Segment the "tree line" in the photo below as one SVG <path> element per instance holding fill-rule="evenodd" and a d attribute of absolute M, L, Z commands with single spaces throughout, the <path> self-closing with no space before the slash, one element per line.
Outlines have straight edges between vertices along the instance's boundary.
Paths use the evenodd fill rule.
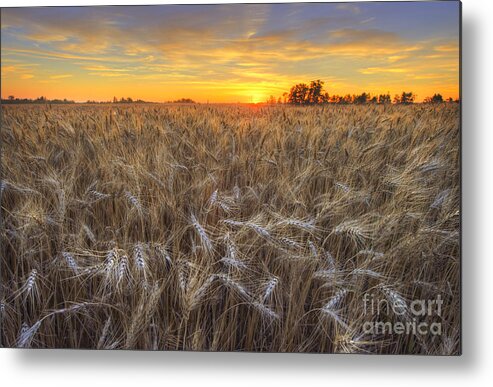
<path fill-rule="evenodd" d="M 300 105 L 337 104 L 392 104 L 411 104 L 415 102 L 417 96 L 412 92 L 408 92 L 404 91 L 400 94 L 396 94 L 392 99 L 390 93 L 375 95 L 365 92 L 359 94 L 331 95 L 323 89 L 324 82 L 320 80 L 313 80 L 309 84 L 303 83 L 297 84 L 291 87 L 289 93 L 285 93 L 276 99 L 273 95 L 266 101 L 268 104 L 281 103 L 296 105 Z M 430 97 L 426 97 L 422 102 L 427 103 L 460 102 L 454 99 L 450 98 L 445 101 L 441 94 L 437 93 Z"/>
<path fill-rule="evenodd" d="M 5 99 L 1 99 L 1 104 L 75 104 L 76 102 L 72 100 L 64 99 L 49 99 L 43 96 L 34 99 L 22 98 L 24 99 L 17 98 L 12 95 Z M 140 99 L 134 100 L 129 97 L 121 97 L 119 100 L 116 96 L 112 100 L 108 101 L 102 101 L 88 100 L 84 103 L 91 104 L 107 104 L 111 103 L 116 104 L 141 103 L 151 103 Z M 189 98 L 181 98 L 181 99 L 170 101 L 165 102 L 168 103 L 180 103 L 193 104 L 197 102 Z"/>
<path fill-rule="evenodd" d="M 112 103 L 146 103 L 148 102 L 140 99 L 134 100 L 133 99 L 129 97 L 125 98 L 123 97 L 119 99 L 117 97 L 113 97 L 113 99 Z M 94 101 L 87 101 L 87 103 L 94 103 Z"/>
<path fill-rule="evenodd" d="M 35 99 L 31 99 L 25 98 L 21 99 L 11 95 L 6 99 L 1 99 L 1 103 L 4 104 L 74 104 L 75 102 L 76 101 L 65 99 L 46 99 L 48 98 L 42 96 Z"/>

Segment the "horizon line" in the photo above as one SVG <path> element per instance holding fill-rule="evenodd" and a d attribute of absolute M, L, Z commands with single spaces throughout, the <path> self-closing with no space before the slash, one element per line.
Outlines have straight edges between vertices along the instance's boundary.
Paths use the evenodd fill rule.
<path fill-rule="evenodd" d="M 48 98 L 42 95 L 37 97 L 22 97 L 14 96 L 15 100 L 30 100 L 34 101 L 43 98 L 43 97 L 49 101 L 53 101 L 56 100 L 82 104 L 87 103 L 109 103 L 113 104 L 124 103 L 155 103 L 159 104 L 174 103 L 187 103 L 185 102 L 180 102 L 181 99 L 189 99 L 193 101 L 189 104 L 251 104 L 274 104 L 267 101 L 268 100 L 254 102 L 252 101 L 238 101 L 240 100 L 224 101 L 196 100 L 190 97 L 185 97 L 174 100 L 145 100 L 140 98 L 128 97 L 120 97 L 116 103 L 111 99 L 98 100 L 89 98 L 85 99 L 72 99 L 69 97 L 60 97 Z M 415 102 L 423 102 L 426 98 L 433 97 L 433 95 L 438 94 L 442 95 L 444 101 L 451 98 L 454 100 L 461 100 L 461 91 L 456 95 L 448 95 L 444 94 L 439 91 L 434 92 L 422 98 L 411 90 L 409 91 L 403 90 L 402 92 L 393 94 L 389 92 L 381 93 L 371 93 L 365 92 L 357 93 L 329 94 L 329 96 L 336 96 L 341 97 L 350 96 L 352 97 L 361 95 L 365 93 L 371 98 L 380 96 L 381 95 L 390 95 L 391 98 L 402 95 L 403 92 L 410 92 L 414 94 L 415 98 Z M 125 102 L 121 101 L 121 98 L 131 98 L 132 102 Z M 0 96 L 1 101 L 9 101 L 8 97 Z M 287 102 L 274 103 L 277 104 L 291 104 Z M 283 96 L 277 97 L 274 96 L 276 101 Z M 328 103 L 337 104 L 329 101 Z M 369 103 L 372 102 L 368 100 Z"/>

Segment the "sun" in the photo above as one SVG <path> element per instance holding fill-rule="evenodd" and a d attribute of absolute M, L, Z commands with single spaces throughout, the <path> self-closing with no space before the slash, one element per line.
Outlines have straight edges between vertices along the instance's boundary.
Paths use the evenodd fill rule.
<path fill-rule="evenodd" d="M 251 97 L 251 102 L 253 103 L 257 103 L 264 102 L 264 97 L 259 94 L 253 94 Z"/>

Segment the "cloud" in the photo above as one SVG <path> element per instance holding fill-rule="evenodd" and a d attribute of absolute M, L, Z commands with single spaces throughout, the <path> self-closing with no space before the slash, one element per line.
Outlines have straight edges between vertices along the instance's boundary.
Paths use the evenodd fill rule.
<path fill-rule="evenodd" d="M 13 77 L 25 80 L 26 79 L 30 79 L 34 77 L 33 70 L 38 66 L 35 64 L 23 63 L 19 63 L 16 61 L 8 61 L 8 57 L 7 59 L 2 58 L 1 75 L 2 79 L 8 79 Z M 4 65 L 4 63 L 14 63 L 10 64 Z"/>
<path fill-rule="evenodd" d="M 62 79 L 69 78 L 73 76 L 72 74 L 62 74 L 58 75 L 53 75 L 48 78 L 55 80 L 58 79 Z"/>
<path fill-rule="evenodd" d="M 105 58 L 101 58 L 86 56 L 79 55 L 68 53 L 63 53 L 53 51 L 37 49 L 27 49 L 15 47 L 2 47 L 2 53 L 6 55 L 10 54 L 14 54 L 30 56 L 41 58 L 62 59 L 68 59 L 89 60 L 94 61 L 101 60 L 105 60 Z"/>
<path fill-rule="evenodd" d="M 88 74 L 90 75 L 104 77 L 118 77 L 129 76 L 128 74 L 120 73 L 102 72 L 92 72 Z"/>
<path fill-rule="evenodd" d="M 67 37 L 63 35 L 59 34 L 52 34 L 46 33 L 48 34 L 38 33 L 32 33 L 34 34 L 29 34 L 24 36 L 26 39 L 31 40 L 38 42 L 42 42 L 46 43 L 51 42 L 62 42 L 67 40 Z"/>
<path fill-rule="evenodd" d="M 445 74 L 441 73 L 424 73 L 426 74 L 412 75 L 412 77 L 413 79 L 418 80 L 435 80 L 449 77 Z"/>
<path fill-rule="evenodd" d="M 368 18 L 367 18 L 359 22 L 359 24 L 366 24 L 371 22 L 377 19 L 374 17 L 370 17 Z"/>
<path fill-rule="evenodd" d="M 457 44 L 458 43 L 452 43 L 448 44 L 441 45 L 434 47 L 434 50 L 440 52 L 458 52 L 459 48 Z"/>
<path fill-rule="evenodd" d="M 6 74 L 9 73 L 14 72 L 16 71 L 16 67 L 13 65 L 9 65 L 7 66 L 2 66 L 2 74 Z"/>
<path fill-rule="evenodd" d="M 387 59 L 390 63 L 392 63 L 404 60 L 404 59 L 409 58 L 409 55 L 390 55 L 392 56 L 388 56 Z"/>
<path fill-rule="evenodd" d="M 91 66 L 84 66 L 83 69 L 91 71 L 104 72 L 127 72 L 131 71 L 129 69 L 117 68 L 109 67 L 101 65 L 93 65 Z"/>
<path fill-rule="evenodd" d="M 351 13 L 357 15 L 361 14 L 361 8 L 354 4 L 350 4 L 346 3 L 347 4 L 338 4 L 335 8 L 342 11 L 346 11 Z"/>
<path fill-rule="evenodd" d="M 345 28 L 343 29 L 334 30 L 329 33 L 330 38 L 334 39 L 339 42 L 348 43 L 359 43 L 363 42 L 368 43 L 376 43 L 376 42 L 386 45 L 384 44 L 394 43 L 400 40 L 398 34 L 378 29 L 363 29 Z"/>
<path fill-rule="evenodd" d="M 384 73 L 386 73 L 401 74 L 410 71 L 404 68 L 395 68 L 375 67 L 368 67 L 370 68 L 366 68 L 359 70 L 362 74 L 369 75 Z"/>

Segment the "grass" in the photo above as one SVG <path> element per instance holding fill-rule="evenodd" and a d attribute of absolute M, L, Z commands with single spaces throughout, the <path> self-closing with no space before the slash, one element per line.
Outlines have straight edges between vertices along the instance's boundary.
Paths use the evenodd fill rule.
<path fill-rule="evenodd" d="M 258 107 L 209 105 L 79 106 L 6 106 L 2 108 L 1 281 L 1 347 L 306 352 L 456 354 L 460 351 L 459 108 L 456 104 L 401 106 Z M 371 334 L 363 330 L 364 323 L 379 318 L 392 323 L 411 321 L 409 310 L 412 300 L 435 299 L 439 293 L 443 300 L 441 315 L 419 317 L 419 322 L 441 321 L 442 335 L 400 334 Z M 365 292 L 394 304 L 407 313 L 397 313 L 388 307 L 383 318 L 366 314 L 363 301 Z"/>

